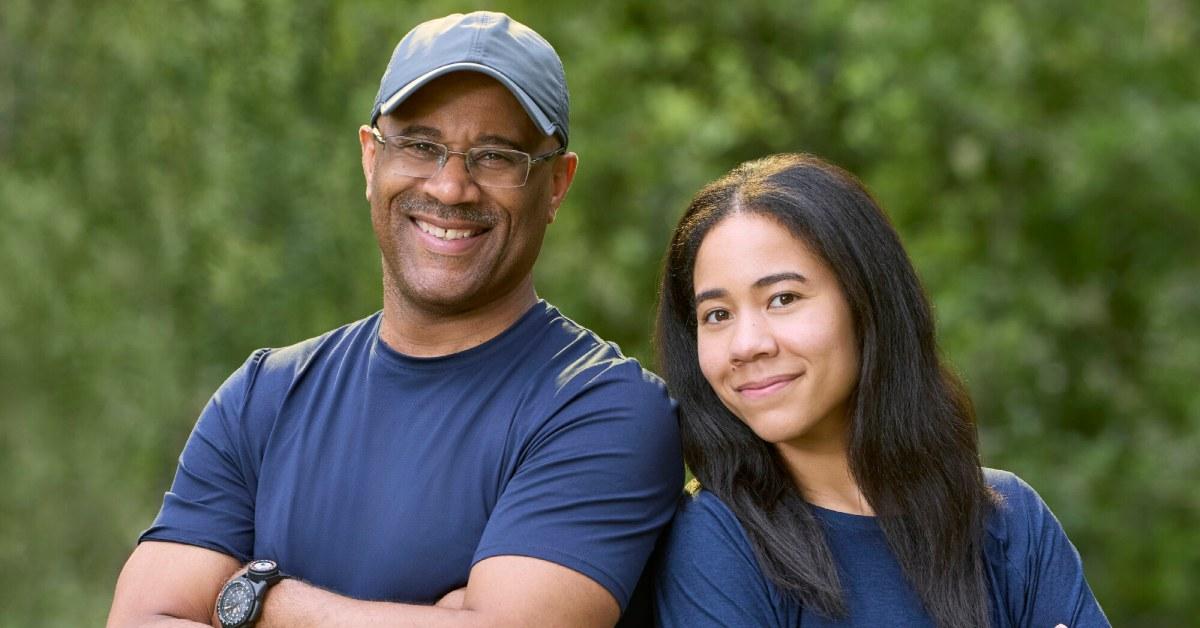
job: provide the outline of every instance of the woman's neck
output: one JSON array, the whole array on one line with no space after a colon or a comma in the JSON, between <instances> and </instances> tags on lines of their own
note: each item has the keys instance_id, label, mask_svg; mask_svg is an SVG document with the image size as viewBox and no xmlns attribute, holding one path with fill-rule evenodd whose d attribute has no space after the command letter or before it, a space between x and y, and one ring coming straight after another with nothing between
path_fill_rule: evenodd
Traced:
<instances>
[{"instance_id":1,"label":"woman's neck","mask_svg":"<svg viewBox=\"0 0 1200 628\"><path fill-rule=\"evenodd\" d=\"M825 509L860 515L874 515L874 511L855 480L849 464L847 438L817 442L798 442L776 443L776 448L805 501Z\"/></svg>"}]
</instances>

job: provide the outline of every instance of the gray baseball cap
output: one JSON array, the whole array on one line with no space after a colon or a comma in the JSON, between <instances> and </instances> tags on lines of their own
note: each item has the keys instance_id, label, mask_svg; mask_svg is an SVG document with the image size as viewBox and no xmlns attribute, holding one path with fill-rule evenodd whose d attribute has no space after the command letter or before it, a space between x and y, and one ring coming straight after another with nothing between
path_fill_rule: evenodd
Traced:
<instances>
[{"instance_id":1,"label":"gray baseball cap","mask_svg":"<svg viewBox=\"0 0 1200 628\"><path fill-rule=\"evenodd\" d=\"M371 125L375 124L379 116L388 114L407 98L433 79L452 72L473 71L489 75L509 89L539 129L547 135L558 135L563 145L567 146L568 132L569 98L562 63L552 46L533 30L502 13L479 11L466 14L455 14L423 23L412 29L397 45L382 79L371 115Z\"/></svg>"}]
</instances>

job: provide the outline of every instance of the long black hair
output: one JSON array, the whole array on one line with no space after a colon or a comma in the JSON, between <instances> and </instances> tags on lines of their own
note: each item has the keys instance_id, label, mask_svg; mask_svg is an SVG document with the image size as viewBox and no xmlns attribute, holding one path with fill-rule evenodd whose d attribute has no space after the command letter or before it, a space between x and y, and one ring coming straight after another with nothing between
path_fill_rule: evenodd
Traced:
<instances>
[{"instance_id":1,"label":"long black hair","mask_svg":"<svg viewBox=\"0 0 1200 628\"><path fill-rule=\"evenodd\" d=\"M773 218L824 260L836 276L851 311L861 356L859 378L851 399L848 460L856 483L874 510L891 549L927 611L939 626L986 626L991 624L983 552L985 526L995 498L982 477L973 408L961 382L940 363L929 302L896 232L876 202L854 176L811 155L783 154L748 162L699 191L674 231L662 274L655 338L658 366L679 403L685 461L701 484L729 506L746 530L764 572L783 591L826 617L842 617L848 611L829 546L820 525L772 446L760 439L725 407L701 373L698 361L693 276L696 254L705 236L722 220L738 211Z\"/></svg>"}]
</instances>

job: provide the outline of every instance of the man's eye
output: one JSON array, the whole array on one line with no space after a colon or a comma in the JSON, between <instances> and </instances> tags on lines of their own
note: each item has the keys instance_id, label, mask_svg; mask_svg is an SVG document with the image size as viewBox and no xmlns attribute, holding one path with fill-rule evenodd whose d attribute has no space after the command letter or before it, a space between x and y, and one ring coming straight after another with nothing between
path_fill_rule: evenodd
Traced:
<instances>
[{"instance_id":1,"label":"man's eye","mask_svg":"<svg viewBox=\"0 0 1200 628\"><path fill-rule=\"evenodd\" d=\"M439 145L430 142L414 141L409 140L401 142L397 145L399 149L404 155L416 158L427 159L436 159L440 157L441 151Z\"/></svg>"},{"instance_id":2,"label":"man's eye","mask_svg":"<svg viewBox=\"0 0 1200 628\"><path fill-rule=\"evenodd\" d=\"M508 151L494 150L480 150L474 154L474 161L479 164L487 167L502 168L513 166L517 163L517 158L516 154Z\"/></svg>"}]
</instances>

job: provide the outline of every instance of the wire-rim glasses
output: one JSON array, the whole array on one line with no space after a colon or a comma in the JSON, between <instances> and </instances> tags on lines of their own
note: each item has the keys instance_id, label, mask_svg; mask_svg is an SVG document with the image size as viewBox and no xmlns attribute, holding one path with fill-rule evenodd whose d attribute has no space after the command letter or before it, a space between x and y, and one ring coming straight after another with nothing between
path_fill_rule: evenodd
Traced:
<instances>
[{"instance_id":1,"label":"wire-rim glasses","mask_svg":"<svg viewBox=\"0 0 1200 628\"><path fill-rule=\"evenodd\" d=\"M525 185L532 165L564 153L566 149L564 145L552 151L535 156L519 150L494 147L473 147L465 151L450 150L446 145L423 138L395 135L383 136L377 128L371 128L375 139L389 154L388 166L397 174L417 178L431 178L437 174L448 160L450 155L458 155L464 158L468 172L474 182L482 186L497 188L518 188Z\"/></svg>"}]
</instances>

